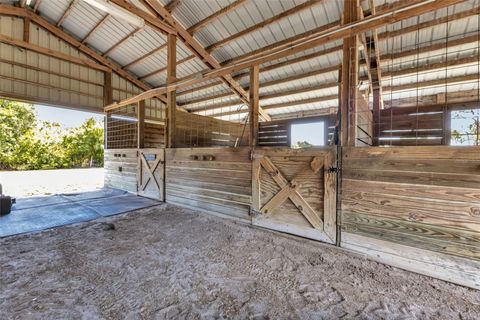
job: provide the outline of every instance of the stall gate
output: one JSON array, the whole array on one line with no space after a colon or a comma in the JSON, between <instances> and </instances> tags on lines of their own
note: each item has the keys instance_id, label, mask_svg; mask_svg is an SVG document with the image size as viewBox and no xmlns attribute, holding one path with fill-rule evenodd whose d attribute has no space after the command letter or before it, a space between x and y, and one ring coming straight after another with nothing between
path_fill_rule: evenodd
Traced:
<instances>
[{"instance_id":1,"label":"stall gate","mask_svg":"<svg viewBox=\"0 0 480 320\"><path fill-rule=\"evenodd\" d=\"M255 225L308 238L330 243L336 243L336 148L311 149L263 148L257 149L253 152L252 183L252 206L253 212L252 223Z\"/></svg>"},{"instance_id":2,"label":"stall gate","mask_svg":"<svg viewBox=\"0 0 480 320\"><path fill-rule=\"evenodd\" d=\"M155 199L160 201L164 201L164 183L165 149L139 149L138 153L137 194L146 197Z\"/></svg>"}]
</instances>

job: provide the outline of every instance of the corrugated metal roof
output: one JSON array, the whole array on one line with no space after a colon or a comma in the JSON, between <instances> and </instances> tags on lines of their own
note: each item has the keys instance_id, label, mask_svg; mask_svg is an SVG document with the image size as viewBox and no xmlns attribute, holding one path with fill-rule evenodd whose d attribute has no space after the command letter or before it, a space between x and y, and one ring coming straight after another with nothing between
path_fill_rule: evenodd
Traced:
<instances>
[{"instance_id":1,"label":"corrugated metal roof","mask_svg":"<svg viewBox=\"0 0 480 320\"><path fill-rule=\"evenodd\" d=\"M455 46L449 46L446 37L450 41L479 33L479 17L475 15L423 29L414 29L420 23L440 19L446 16L473 9L479 6L480 0L468 0L454 6L401 21L378 29L378 33L394 32L410 26L411 32L401 35L385 37L376 44L382 56L394 53L392 58L381 61L382 72L410 68L420 64L441 62L445 55L445 49L415 54L416 49L443 42L447 43L449 60L478 55L479 41ZM344 2L325 0L299 12L272 23L247 35L237 38L212 53L219 62L227 61L300 34L340 20ZM207 47L307 1L303 0L249 0L234 10L213 21L193 35L202 46ZM266 83L340 65L342 61L342 50L300 61L302 57L334 48L341 49L342 41L336 41L281 59L263 64L261 68L270 70L260 72L260 83ZM166 37L149 26L108 53L108 58L124 66L150 53L165 44ZM182 0L180 4L172 14L186 29L232 3L235 0L214 0L208 1ZM135 27L117 18L110 18L88 38L88 45L103 54L135 30ZM80 1L61 25L66 31L81 40L104 18L104 13ZM166 82L166 71L158 72L166 67L166 50L161 50L128 67L128 71L140 78L152 74L143 80L153 86L163 86ZM263 87L259 91L264 95L317 86L338 81L338 70ZM408 75L391 80L385 76L384 85L397 85L443 79L477 73L474 63L458 68ZM261 105L288 102L337 94L337 87L262 100ZM70 4L70 0L42 1L39 8L40 14L52 22L58 21ZM185 104L192 100L226 93L230 90L224 83L198 91L178 96L178 104ZM195 57L177 66L177 77L182 78L199 72L207 68L203 61ZM326 101L269 110L270 115L329 107L337 101ZM234 95L187 106L194 109L232 101L238 98ZM193 55L183 43L179 42L177 47L178 61ZM415 90L415 94L446 91L440 87ZM410 97L412 92L404 91L385 95L391 97ZM238 78L239 83L246 88L250 85L248 75ZM236 110L237 106L209 111L209 114ZM392 4L393 0L374 0L376 6ZM413 56L399 57L394 54L411 49ZM148 12L139 0L130 0L132 4ZM274 65L296 59L296 64L283 64L280 68ZM360 70L360 76L366 75L367 69L363 65ZM368 10L368 1L362 1L363 8ZM160 0L163 5L167 4L170 0ZM361 85L362 89L368 87L365 81ZM205 87L205 82L193 87ZM1 3L13 3L7 0L0 0ZM233 75L244 74L245 70ZM471 84L464 84L465 89Z\"/></svg>"}]
</instances>

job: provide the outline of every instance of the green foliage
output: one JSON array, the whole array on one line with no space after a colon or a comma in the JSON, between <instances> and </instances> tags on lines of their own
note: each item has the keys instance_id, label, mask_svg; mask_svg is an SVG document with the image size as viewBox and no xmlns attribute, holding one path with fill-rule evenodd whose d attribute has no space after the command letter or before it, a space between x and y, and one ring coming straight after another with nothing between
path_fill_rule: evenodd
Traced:
<instances>
[{"instance_id":1,"label":"green foliage","mask_svg":"<svg viewBox=\"0 0 480 320\"><path fill-rule=\"evenodd\" d=\"M296 149L303 148L308 148L313 147L313 144L308 143L310 142L304 141L297 141L296 144L295 144L291 147Z\"/></svg>"},{"instance_id":2,"label":"green foliage","mask_svg":"<svg viewBox=\"0 0 480 320\"><path fill-rule=\"evenodd\" d=\"M0 169L21 170L53 169L79 167L103 166L103 144L104 128L93 118L89 119L79 127L67 131L62 129L58 123L44 122L37 121L34 106L0 99Z\"/></svg>"},{"instance_id":3,"label":"green foliage","mask_svg":"<svg viewBox=\"0 0 480 320\"><path fill-rule=\"evenodd\" d=\"M478 109L472 109L468 110L462 110L456 111L452 114L452 118L455 122L458 128L452 130L451 135L452 141L456 145L480 145L480 114Z\"/></svg>"}]
</instances>

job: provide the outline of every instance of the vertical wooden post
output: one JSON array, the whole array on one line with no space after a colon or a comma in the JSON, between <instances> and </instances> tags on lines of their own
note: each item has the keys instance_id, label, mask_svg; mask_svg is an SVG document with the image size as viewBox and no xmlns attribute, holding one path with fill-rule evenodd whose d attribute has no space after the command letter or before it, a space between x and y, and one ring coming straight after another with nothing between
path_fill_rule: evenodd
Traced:
<instances>
[{"instance_id":1,"label":"vertical wooden post","mask_svg":"<svg viewBox=\"0 0 480 320\"><path fill-rule=\"evenodd\" d=\"M341 98L340 105L342 117L341 130L341 144L344 146L348 145L353 146L355 145L357 124L356 104L358 77L358 36L349 37L344 39L343 48L343 58L341 84ZM350 23L359 20L359 0L344 0L344 5L343 24Z\"/></svg>"},{"instance_id":2,"label":"vertical wooden post","mask_svg":"<svg viewBox=\"0 0 480 320\"><path fill-rule=\"evenodd\" d=\"M110 72L105 72L104 75L104 85L103 89L104 103L105 106L109 105L113 103L113 99L112 82L112 73Z\"/></svg>"},{"instance_id":3,"label":"vertical wooden post","mask_svg":"<svg viewBox=\"0 0 480 320\"><path fill-rule=\"evenodd\" d=\"M253 148L258 145L258 139L259 117L259 67L260 66L256 65L250 68L250 75L249 98L250 103L249 108L250 130L250 147Z\"/></svg>"},{"instance_id":4,"label":"vertical wooden post","mask_svg":"<svg viewBox=\"0 0 480 320\"><path fill-rule=\"evenodd\" d=\"M137 121L138 119L137 126L137 148L142 149L140 148L144 148L144 142L145 114L145 100L143 100L137 103Z\"/></svg>"},{"instance_id":5,"label":"vertical wooden post","mask_svg":"<svg viewBox=\"0 0 480 320\"><path fill-rule=\"evenodd\" d=\"M167 139L166 144L167 148L171 148L175 147L175 141L176 119L176 91L169 91L167 94L167 117L168 121L167 126ZM176 36L170 33L167 37L167 84L173 83L176 79Z\"/></svg>"},{"instance_id":6,"label":"vertical wooden post","mask_svg":"<svg viewBox=\"0 0 480 320\"><path fill-rule=\"evenodd\" d=\"M23 41L28 42L29 42L30 38L30 18L25 17L23 20L24 22L23 37Z\"/></svg>"},{"instance_id":7,"label":"vertical wooden post","mask_svg":"<svg viewBox=\"0 0 480 320\"><path fill-rule=\"evenodd\" d=\"M380 90L377 85L376 89L374 86L373 93L373 133L372 142L374 146L378 146L379 144L380 131L381 107L381 103Z\"/></svg>"}]
</instances>

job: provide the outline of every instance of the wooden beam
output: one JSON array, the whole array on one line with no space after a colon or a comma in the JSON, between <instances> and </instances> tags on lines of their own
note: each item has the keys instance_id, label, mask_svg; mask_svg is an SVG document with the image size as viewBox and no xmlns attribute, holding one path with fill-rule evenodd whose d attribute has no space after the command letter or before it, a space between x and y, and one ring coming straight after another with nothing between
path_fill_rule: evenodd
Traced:
<instances>
[{"instance_id":1,"label":"wooden beam","mask_svg":"<svg viewBox=\"0 0 480 320\"><path fill-rule=\"evenodd\" d=\"M157 88L144 93L132 99L126 100L108 107L105 109L116 108L134 100L143 99L165 92L201 83L218 77L227 75L255 65L286 57L326 43L353 36L363 32L402 20L410 17L413 15L418 15L461 2L463 0L426 0L418 4L407 4L394 10L368 17L364 20L333 28L306 38L291 46L278 50L266 52L252 59L246 60L239 63L218 68L205 73L192 75L181 80L170 86Z\"/></svg>"},{"instance_id":2,"label":"wooden beam","mask_svg":"<svg viewBox=\"0 0 480 320\"><path fill-rule=\"evenodd\" d=\"M104 25L111 16L110 14L106 14L101 20L101 21L96 24L87 34L81 41L82 44L85 44L92 35L100 28Z\"/></svg>"},{"instance_id":3,"label":"wooden beam","mask_svg":"<svg viewBox=\"0 0 480 320\"><path fill-rule=\"evenodd\" d=\"M145 132L144 133L145 125L145 100L143 100L138 102L136 110L137 112L137 148L142 149L140 148L144 148L144 144Z\"/></svg>"},{"instance_id":4,"label":"wooden beam","mask_svg":"<svg viewBox=\"0 0 480 320\"><path fill-rule=\"evenodd\" d=\"M188 32L193 35L195 33L199 31L205 27L209 24L223 16L233 11L237 8L244 4L247 0L237 0L218 11L198 22L187 29Z\"/></svg>"},{"instance_id":5,"label":"wooden beam","mask_svg":"<svg viewBox=\"0 0 480 320\"><path fill-rule=\"evenodd\" d=\"M357 87L358 81L358 34L354 34L344 39L343 46L343 58L341 84L341 95L339 103L341 119L340 140L342 146L355 146L357 124L356 123L356 100L358 91ZM358 21L360 17L360 6L358 0L344 0L344 7L343 20L346 25Z\"/></svg>"},{"instance_id":6,"label":"wooden beam","mask_svg":"<svg viewBox=\"0 0 480 320\"><path fill-rule=\"evenodd\" d=\"M158 16L174 28L180 38L185 45L210 68L214 70L221 67L217 60L215 60L195 38L179 23L172 16L158 1L152 0L146 0L144 1L150 5L150 7L156 11ZM231 76L229 72L221 75L222 78L231 90L235 91L244 102L248 104L248 95L239 84ZM270 120L270 118L261 108L259 111L264 120ZM111 0L117 3L118 0Z\"/></svg>"},{"instance_id":7,"label":"wooden beam","mask_svg":"<svg viewBox=\"0 0 480 320\"><path fill-rule=\"evenodd\" d=\"M263 21L239 32L221 40L213 44L206 48L207 52L211 53L230 43L235 40L265 27L276 22L298 13L311 7L325 0L309 0L305 2L281 13Z\"/></svg>"},{"instance_id":8,"label":"wooden beam","mask_svg":"<svg viewBox=\"0 0 480 320\"><path fill-rule=\"evenodd\" d=\"M33 9L34 13L37 13L39 7L43 0L36 0L35 4Z\"/></svg>"},{"instance_id":9,"label":"wooden beam","mask_svg":"<svg viewBox=\"0 0 480 320\"><path fill-rule=\"evenodd\" d=\"M70 14L75 7L79 0L73 0L68 7L56 24L57 27L61 27L62 24L65 20Z\"/></svg>"},{"instance_id":10,"label":"wooden beam","mask_svg":"<svg viewBox=\"0 0 480 320\"><path fill-rule=\"evenodd\" d=\"M166 10L170 13L174 11L181 3L182 0L171 0L165 7Z\"/></svg>"},{"instance_id":11,"label":"wooden beam","mask_svg":"<svg viewBox=\"0 0 480 320\"><path fill-rule=\"evenodd\" d=\"M30 19L28 18L23 18L23 41L26 42L30 42Z\"/></svg>"},{"instance_id":12,"label":"wooden beam","mask_svg":"<svg viewBox=\"0 0 480 320\"><path fill-rule=\"evenodd\" d=\"M160 20L148 13L134 5L124 0L108 0L113 3L114 3L120 7L139 17L143 19L147 25L165 35L172 34L176 34L176 31L169 25L163 21Z\"/></svg>"},{"instance_id":13,"label":"wooden beam","mask_svg":"<svg viewBox=\"0 0 480 320\"><path fill-rule=\"evenodd\" d=\"M157 48L145 54L123 66L123 69L127 69L132 66L148 58L157 53L162 51L167 47L167 43L166 43L164 44L163 44Z\"/></svg>"},{"instance_id":14,"label":"wooden beam","mask_svg":"<svg viewBox=\"0 0 480 320\"><path fill-rule=\"evenodd\" d=\"M167 148L173 148L175 145L176 117L176 91L168 91L167 94L167 118L168 122L167 127L167 142L166 144ZM176 35L168 35L167 38L167 83L170 84L176 81Z\"/></svg>"},{"instance_id":15,"label":"wooden beam","mask_svg":"<svg viewBox=\"0 0 480 320\"><path fill-rule=\"evenodd\" d=\"M112 80L112 73L110 72L105 72L104 77L104 84L103 88L104 92L104 105L108 105L112 103L113 103L113 99Z\"/></svg>"},{"instance_id":16,"label":"wooden beam","mask_svg":"<svg viewBox=\"0 0 480 320\"><path fill-rule=\"evenodd\" d=\"M249 109L250 137L250 147L253 148L257 146L258 140L259 118L259 66L258 65L250 67L250 87L249 96L250 100Z\"/></svg>"},{"instance_id":17,"label":"wooden beam","mask_svg":"<svg viewBox=\"0 0 480 320\"><path fill-rule=\"evenodd\" d=\"M163 72L166 72L168 68L165 66L166 67L162 67L147 74L142 76L138 79L143 80L144 80L155 75L159 74ZM177 60L177 65L179 65L181 63L189 61L195 58L195 56L189 56L187 57L182 59L178 61Z\"/></svg>"},{"instance_id":18,"label":"wooden beam","mask_svg":"<svg viewBox=\"0 0 480 320\"><path fill-rule=\"evenodd\" d=\"M86 67L94 69L101 71L110 71L110 69L106 67L91 60L84 59L71 56L62 52L57 51L49 49L26 42L22 40L17 40L4 35L0 35L0 42L32 51L45 55L52 57L75 64Z\"/></svg>"},{"instance_id":19,"label":"wooden beam","mask_svg":"<svg viewBox=\"0 0 480 320\"><path fill-rule=\"evenodd\" d=\"M113 51L122 45L126 42L132 37L136 36L136 35L144 30L144 28L138 28L131 32L123 38L118 42L113 45L102 54L102 56L106 57L107 56Z\"/></svg>"},{"instance_id":20,"label":"wooden beam","mask_svg":"<svg viewBox=\"0 0 480 320\"><path fill-rule=\"evenodd\" d=\"M145 83L139 80L134 76L121 68L118 64L102 56L98 53L75 38L49 22L37 14L29 10L18 8L12 6L0 5L0 14L3 14L29 18L32 21L39 26L50 32L62 40L78 49L80 51L100 63L107 68L101 68L101 69L115 72L122 77L131 82L142 90L149 90L153 88ZM155 95L153 97L158 97L166 103L166 97ZM94 64L98 67L93 61L89 61Z\"/></svg>"}]
</instances>

